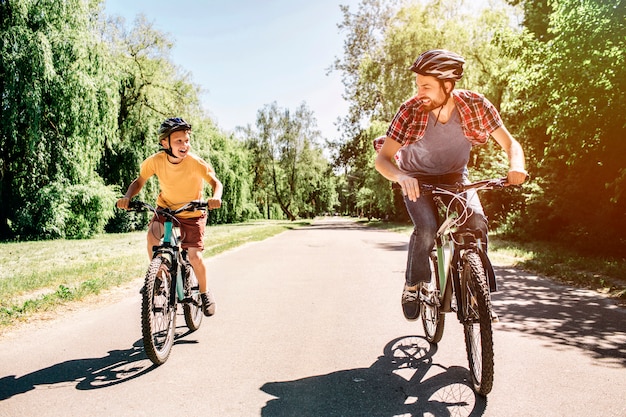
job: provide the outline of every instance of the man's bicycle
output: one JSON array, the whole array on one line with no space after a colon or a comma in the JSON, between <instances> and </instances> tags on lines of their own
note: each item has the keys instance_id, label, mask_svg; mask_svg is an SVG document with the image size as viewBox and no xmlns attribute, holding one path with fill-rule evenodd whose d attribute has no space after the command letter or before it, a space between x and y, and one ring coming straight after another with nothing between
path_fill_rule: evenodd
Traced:
<instances>
[{"instance_id":1,"label":"man's bicycle","mask_svg":"<svg viewBox=\"0 0 626 417\"><path fill-rule=\"evenodd\" d=\"M494 374L494 357L492 327L492 321L497 321L497 315L493 312L490 295L490 291L496 291L496 281L492 265L483 247L486 243L480 231L461 229L471 212L467 204L468 198L466 191L473 189L478 191L504 188L507 179L491 179L468 184L444 185L421 184L421 195L432 195L439 213L439 226L430 258L432 275L430 282L422 284L419 293L419 298L421 305L421 317L427 341L437 344L443 336L445 320L445 313L456 312L458 319L464 328L465 341L472 383L476 392L485 396L492 390Z\"/></svg>"},{"instance_id":2,"label":"man's bicycle","mask_svg":"<svg viewBox=\"0 0 626 417\"><path fill-rule=\"evenodd\" d=\"M193 269L187 258L187 251L181 248L181 238L176 215L184 211L207 210L207 203L202 201L193 201L188 203L176 210L156 208L146 203L137 200L129 203L129 210L138 211L149 211L165 217L164 232L160 245L153 247L153 256L144 280L142 291L141 323L144 349L150 360L156 365L161 365L168 359L175 339L176 319L178 304L182 305L185 322L190 332L197 330L201 325L203 314L198 282Z\"/></svg>"}]
</instances>

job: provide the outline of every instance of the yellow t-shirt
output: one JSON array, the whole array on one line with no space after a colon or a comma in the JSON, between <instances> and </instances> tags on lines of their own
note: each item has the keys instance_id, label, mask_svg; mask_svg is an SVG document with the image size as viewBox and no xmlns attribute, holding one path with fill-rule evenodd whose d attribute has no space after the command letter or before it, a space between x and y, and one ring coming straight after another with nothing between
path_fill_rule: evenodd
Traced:
<instances>
[{"instance_id":1,"label":"yellow t-shirt","mask_svg":"<svg viewBox=\"0 0 626 417\"><path fill-rule=\"evenodd\" d=\"M190 153L179 164L172 164L167 159L167 155L162 151L147 158L140 166L140 177L147 181L153 175L157 176L161 190L156 202L158 206L175 210L193 200L202 199L202 193L204 185L203 181L210 183L213 170L209 164L199 157ZM183 218L192 218L202 216L202 211L183 211L176 216Z\"/></svg>"}]
</instances>

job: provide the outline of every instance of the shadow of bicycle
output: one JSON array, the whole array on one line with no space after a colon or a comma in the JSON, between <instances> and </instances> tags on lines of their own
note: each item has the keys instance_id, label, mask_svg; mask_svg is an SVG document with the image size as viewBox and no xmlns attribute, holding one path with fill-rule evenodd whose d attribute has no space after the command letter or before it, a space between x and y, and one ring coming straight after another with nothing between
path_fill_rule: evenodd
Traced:
<instances>
[{"instance_id":1,"label":"shadow of bicycle","mask_svg":"<svg viewBox=\"0 0 626 417\"><path fill-rule=\"evenodd\" d=\"M75 388L79 390L88 390L105 388L132 380L152 371L156 366L146 357L141 338L128 349L109 351L107 355L102 357L70 360L17 377L13 375L0 378L0 401L7 399L15 395L26 393L39 386L57 384L75 384ZM175 340L175 345L182 344L197 343L197 341L184 339L190 332L183 331L187 327L177 326Z\"/></svg>"},{"instance_id":2,"label":"shadow of bicycle","mask_svg":"<svg viewBox=\"0 0 626 417\"><path fill-rule=\"evenodd\" d=\"M468 379L468 370L461 367L444 367L432 361L437 347L419 336L405 336L391 341L384 347L384 355L379 357L370 367L338 371L328 374L281 382L268 382L261 387L262 391L278 398L268 401L262 411L262 416L369 416L462 416L467 417L482 416L486 408L486 399L475 394Z\"/></svg>"},{"instance_id":3,"label":"shadow of bicycle","mask_svg":"<svg viewBox=\"0 0 626 417\"><path fill-rule=\"evenodd\" d=\"M0 378L0 401L16 395L25 393L34 389L38 386L56 384L76 384L76 389L87 390L107 387L131 380L145 374L154 368L144 353L142 341L138 340L130 349L108 351L107 355L103 357L70 360L47 367L16 378L15 375Z\"/></svg>"}]
</instances>

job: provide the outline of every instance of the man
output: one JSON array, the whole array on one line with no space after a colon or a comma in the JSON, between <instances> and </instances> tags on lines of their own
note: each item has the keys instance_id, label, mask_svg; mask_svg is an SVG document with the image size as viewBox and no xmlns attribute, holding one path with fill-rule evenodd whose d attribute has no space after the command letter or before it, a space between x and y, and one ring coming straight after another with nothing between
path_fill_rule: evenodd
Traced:
<instances>
[{"instance_id":1,"label":"man","mask_svg":"<svg viewBox=\"0 0 626 417\"><path fill-rule=\"evenodd\" d=\"M455 89L455 82L462 78L464 59L456 53L440 49L423 52L409 69L416 73L417 95L406 102L399 109L387 131L375 162L376 169L386 178L400 185L408 212L414 224L414 229L410 239L405 281L401 301L404 315L409 321L419 318L418 283L430 281L429 253L432 249L437 226L437 219L434 205L430 197L420 198L419 187L420 182L435 184L452 184L469 180L467 166L472 146L484 144L491 135L507 154L510 167L507 178L508 184L522 184L526 178L524 154L520 144L513 138L504 125L498 111L484 96L470 91ZM480 230L487 237L487 221L477 197L470 199L473 213L463 227Z\"/></svg>"}]
</instances>

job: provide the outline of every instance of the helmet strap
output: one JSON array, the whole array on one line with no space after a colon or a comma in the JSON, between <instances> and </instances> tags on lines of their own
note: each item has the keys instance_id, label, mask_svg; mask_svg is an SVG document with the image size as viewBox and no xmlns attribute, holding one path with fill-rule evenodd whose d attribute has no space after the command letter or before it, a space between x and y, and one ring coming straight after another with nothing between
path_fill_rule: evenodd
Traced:
<instances>
[{"instance_id":1,"label":"helmet strap","mask_svg":"<svg viewBox=\"0 0 626 417\"><path fill-rule=\"evenodd\" d=\"M166 148L161 145L161 147L160 151L162 151L166 153L168 155L174 158L177 158L173 153L171 149L171 141L170 136L172 135L168 135L168 143L169 147L167 148Z\"/></svg>"},{"instance_id":2,"label":"helmet strap","mask_svg":"<svg viewBox=\"0 0 626 417\"><path fill-rule=\"evenodd\" d=\"M439 113L438 111L434 126L436 126L441 112L442 110L446 105L450 97L451 92L454 88L454 84L453 82L452 90L448 93L445 87L445 81L443 80L439 80L442 88L446 96L446 97L443 103L439 108Z\"/></svg>"}]
</instances>

